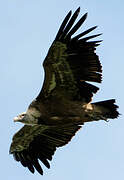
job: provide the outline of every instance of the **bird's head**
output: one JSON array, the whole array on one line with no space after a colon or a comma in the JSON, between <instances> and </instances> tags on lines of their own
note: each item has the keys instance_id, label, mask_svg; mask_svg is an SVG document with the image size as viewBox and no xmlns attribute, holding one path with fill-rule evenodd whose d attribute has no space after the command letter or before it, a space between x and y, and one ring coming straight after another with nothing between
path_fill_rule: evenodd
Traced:
<instances>
[{"instance_id":1,"label":"bird's head","mask_svg":"<svg viewBox=\"0 0 124 180\"><path fill-rule=\"evenodd\" d=\"M36 110L32 108L30 110L29 108L27 112L24 112L20 114L14 118L14 122L19 122L23 123L27 125L33 125L38 124L38 118L40 117L40 113Z\"/></svg>"},{"instance_id":2,"label":"bird's head","mask_svg":"<svg viewBox=\"0 0 124 180\"><path fill-rule=\"evenodd\" d=\"M14 117L14 122L20 122L25 123L27 118L27 116L26 112L24 112L18 115L19 116Z\"/></svg>"}]
</instances>

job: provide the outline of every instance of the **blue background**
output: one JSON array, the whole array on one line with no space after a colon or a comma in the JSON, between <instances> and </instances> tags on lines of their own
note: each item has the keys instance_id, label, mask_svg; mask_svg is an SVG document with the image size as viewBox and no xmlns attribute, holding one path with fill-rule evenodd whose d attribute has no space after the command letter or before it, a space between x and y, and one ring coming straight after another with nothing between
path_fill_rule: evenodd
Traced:
<instances>
[{"instance_id":1,"label":"blue background","mask_svg":"<svg viewBox=\"0 0 124 180\"><path fill-rule=\"evenodd\" d=\"M88 17L86 22L78 32L85 30L90 27L97 25L100 26L92 33L104 33L100 38L104 40L101 45L97 49L97 53L100 57L103 67L103 82L98 86L102 89L94 96L94 101L115 98L117 99L117 103L120 107L119 111L122 114L124 113L123 107L124 105L123 100L124 84L123 86L124 72L124 0L115 1L111 0L98 1L100 0L65 0L61 1L55 0L50 1L50 0L43 1L43 0L0 0L0 83L0 123L0 178L7 180L23 180L21 179L39 180L43 178L45 180L51 179L56 180L84 180L111 180L124 180L124 124L123 115L118 118L107 123L102 121L85 124L69 144L62 148L59 148L56 152L51 163L51 169L47 170L44 166L44 175L42 178L36 171L35 175L31 174L28 170L22 167L21 164L17 163L9 153L9 148L13 134L23 126L21 124L13 122L13 117L20 113L25 111L30 103L37 95L41 89L44 76L43 72L42 63L52 42L63 19L69 10L73 9L73 13L80 5L81 11L79 17L88 11Z\"/></svg>"}]
</instances>

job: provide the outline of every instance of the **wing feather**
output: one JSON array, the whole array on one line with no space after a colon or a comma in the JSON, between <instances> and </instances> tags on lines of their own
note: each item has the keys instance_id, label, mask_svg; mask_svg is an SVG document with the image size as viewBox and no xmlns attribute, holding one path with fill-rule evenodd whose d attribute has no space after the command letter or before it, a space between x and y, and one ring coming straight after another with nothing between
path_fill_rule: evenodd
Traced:
<instances>
[{"instance_id":1,"label":"wing feather","mask_svg":"<svg viewBox=\"0 0 124 180\"><path fill-rule=\"evenodd\" d=\"M56 36L55 40L59 40L58 39L63 32L64 29L72 13L72 11L69 11L69 12L65 18L62 23Z\"/></svg>"},{"instance_id":2,"label":"wing feather","mask_svg":"<svg viewBox=\"0 0 124 180\"><path fill-rule=\"evenodd\" d=\"M45 78L43 86L41 91L37 98L40 101L42 97L48 97L54 93L54 97L58 92L64 91L68 98L74 100L83 100L86 102L90 102L94 92L95 94L99 88L85 81L101 83L102 78L102 67L99 60L99 58L94 51L101 41L88 41L91 39L99 36L102 34L98 34L85 37L88 33L94 30L98 26L95 26L73 37L74 33L79 29L86 19L87 13L80 18L78 22L74 25L79 13L80 8L78 8L71 17L71 10L67 15L64 20L59 30L53 43L50 48L43 64L45 72Z\"/></svg>"},{"instance_id":3,"label":"wing feather","mask_svg":"<svg viewBox=\"0 0 124 180\"><path fill-rule=\"evenodd\" d=\"M51 161L54 154L54 153L58 147L63 146L68 143L75 134L80 127L81 126L69 124L68 125L62 126L52 126L50 127L41 125L27 126L26 125L18 132L14 135L13 140L13 141L10 148L10 152L14 157L16 161L20 161L23 166L28 168L33 174L35 170L36 169L42 176L43 174L43 170L39 162L39 159L47 168L51 168L50 167L49 159Z\"/></svg>"},{"instance_id":4,"label":"wing feather","mask_svg":"<svg viewBox=\"0 0 124 180\"><path fill-rule=\"evenodd\" d=\"M70 38L80 27L84 22L85 21L87 17L87 13L83 15L81 19L77 22L75 26L71 29L67 35L67 38Z\"/></svg>"},{"instance_id":5,"label":"wing feather","mask_svg":"<svg viewBox=\"0 0 124 180\"><path fill-rule=\"evenodd\" d=\"M78 8L72 16L70 20L66 25L66 26L59 39L61 41L65 38L67 34L73 25L75 21L76 20L78 15L80 11L80 8Z\"/></svg>"}]
</instances>

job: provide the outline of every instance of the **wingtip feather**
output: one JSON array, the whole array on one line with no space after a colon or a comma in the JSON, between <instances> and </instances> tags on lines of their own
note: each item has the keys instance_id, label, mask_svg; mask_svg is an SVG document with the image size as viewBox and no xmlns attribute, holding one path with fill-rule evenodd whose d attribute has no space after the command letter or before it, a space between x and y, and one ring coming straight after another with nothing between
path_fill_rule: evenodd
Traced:
<instances>
[{"instance_id":1,"label":"wingtip feather","mask_svg":"<svg viewBox=\"0 0 124 180\"><path fill-rule=\"evenodd\" d=\"M75 12L78 13L80 12L80 5Z\"/></svg>"}]
</instances>

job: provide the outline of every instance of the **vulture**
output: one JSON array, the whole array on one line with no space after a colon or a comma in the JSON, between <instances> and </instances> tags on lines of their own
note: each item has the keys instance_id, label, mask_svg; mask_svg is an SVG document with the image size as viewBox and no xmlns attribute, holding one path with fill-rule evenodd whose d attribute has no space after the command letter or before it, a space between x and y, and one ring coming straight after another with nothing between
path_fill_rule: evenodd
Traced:
<instances>
[{"instance_id":1,"label":"vulture","mask_svg":"<svg viewBox=\"0 0 124 180\"><path fill-rule=\"evenodd\" d=\"M119 116L118 107L115 103L115 99L106 100L93 103L91 103L93 95L100 89L94 83L101 83L102 77L102 67L99 58L95 52L97 46L100 44L101 40L90 40L102 34L86 36L92 31L95 30L97 26L92 27L78 34L74 35L87 18L87 13L85 14L76 22L78 16L80 11L80 6L72 15L72 11L69 12L64 19L53 42L43 63L45 75L43 86L39 94L32 102L29 106L26 112L22 113L14 118L14 122L21 122L25 124L13 137L9 152L13 155L14 159L29 169L32 174L36 170L43 176L43 169L42 165L44 165L48 168L50 168L50 162L57 148L66 145L83 125L88 122L103 120L108 121L108 119L114 119Z\"/></svg>"}]
</instances>

